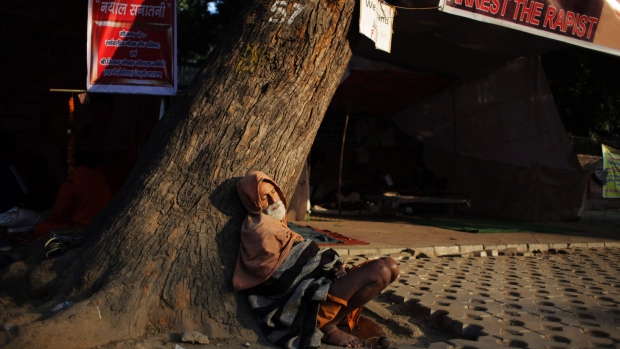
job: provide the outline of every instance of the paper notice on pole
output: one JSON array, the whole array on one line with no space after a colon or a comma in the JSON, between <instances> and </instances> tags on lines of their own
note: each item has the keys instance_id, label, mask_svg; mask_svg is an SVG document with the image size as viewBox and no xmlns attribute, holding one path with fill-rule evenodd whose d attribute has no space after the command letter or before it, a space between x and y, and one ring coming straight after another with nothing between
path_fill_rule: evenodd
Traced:
<instances>
[{"instance_id":1,"label":"paper notice on pole","mask_svg":"<svg viewBox=\"0 0 620 349\"><path fill-rule=\"evenodd\" d=\"M375 42L375 48L389 53L391 49L392 30L395 13L395 8L387 4L382 3L377 0L360 0L360 32Z\"/></svg>"}]
</instances>

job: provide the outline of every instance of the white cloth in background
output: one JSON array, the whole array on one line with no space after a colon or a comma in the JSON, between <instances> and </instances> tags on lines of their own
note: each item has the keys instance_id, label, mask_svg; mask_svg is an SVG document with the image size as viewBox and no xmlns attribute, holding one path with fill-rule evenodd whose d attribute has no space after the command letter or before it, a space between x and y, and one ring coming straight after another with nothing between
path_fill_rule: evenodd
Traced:
<instances>
[{"instance_id":1,"label":"white cloth in background","mask_svg":"<svg viewBox=\"0 0 620 349\"><path fill-rule=\"evenodd\" d=\"M26 232L34 230L35 226L43 221L44 217L42 214L35 211L17 207L13 207L7 211L0 214L0 227L6 227L8 233L13 233Z\"/></svg>"}]
</instances>

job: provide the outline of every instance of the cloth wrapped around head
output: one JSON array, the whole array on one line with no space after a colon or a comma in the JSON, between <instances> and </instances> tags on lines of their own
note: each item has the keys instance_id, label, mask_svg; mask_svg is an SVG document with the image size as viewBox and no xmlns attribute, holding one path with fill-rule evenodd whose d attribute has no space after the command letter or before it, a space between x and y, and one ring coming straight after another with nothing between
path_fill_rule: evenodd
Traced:
<instances>
[{"instance_id":1,"label":"cloth wrapped around head","mask_svg":"<svg viewBox=\"0 0 620 349\"><path fill-rule=\"evenodd\" d=\"M294 242L303 240L302 236L288 229L285 219L279 220L263 213L259 191L259 186L262 181L272 184L286 208L287 203L279 186L263 172L254 171L249 173L237 183L238 194L248 213L242 226L240 237L241 241L238 258L232 280L234 289L238 291L253 287L267 280L285 260Z\"/></svg>"}]
</instances>

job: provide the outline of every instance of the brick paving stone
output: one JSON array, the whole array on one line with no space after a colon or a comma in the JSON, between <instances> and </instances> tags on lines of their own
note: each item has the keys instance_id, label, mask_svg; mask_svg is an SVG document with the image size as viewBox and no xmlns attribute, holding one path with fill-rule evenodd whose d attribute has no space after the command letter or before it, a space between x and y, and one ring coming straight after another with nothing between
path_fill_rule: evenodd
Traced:
<instances>
[{"instance_id":1,"label":"brick paving stone","mask_svg":"<svg viewBox=\"0 0 620 349\"><path fill-rule=\"evenodd\" d=\"M556 308L561 311L572 312L572 309L575 309L573 305L572 307L567 298L562 297L560 297L556 299L549 303L553 303L553 307Z\"/></svg>"},{"instance_id":2,"label":"brick paving stone","mask_svg":"<svg viewBox=\"0 0 620 349\"><path fill-rule=\"evenodd\" d=\"M620 296L604 292L600 294L593 294L592 296L597 302L599 306L608 309L617 309L619 304L618 300Z\"/></svg>"},{"instance_id":3,"label":"brick paving stone","mask_svg":"<svg viewBox=\"0 0 620 349\"><path fill-rule=\"evenodd\" d=\"M413 276L422 277L428 275L429 271L427 269L421 268L413 268L409 267L411 268L407 268L406 273L405 271L401 269L400 272L401 275L405 275L405 274Z\"/></svg>"},{"instance_id":4,"label":"brick paving stone","mask_svg":"<svg viewBox=\"0 0 620 349\"><path fill-rule=\"evenodd\" d=\"M522 326L513 326L509 323L506 322L501 319L494 317L490 317L492 318L487 319L481 324L482 328L479 335L495 335L505 333L510 333L517 336L519 332L530 331Z\"/></svg>"},{"instance_id":5,"label":"brick paving stone","mask_svg":"<svg viewBox=\"0 0 620 349\"><path fill-rule=\"evenodd\" d=\"M399 247L400 248L379 248L379 254L382 256L389 256L395 259L393 256L396 256L397 258L401 258L401 253L405 253L409 254L407 251Z\"/></svg>"},{"instance_id":6,"label":"brick paving stone","mask_svg":"<svg viewBox=\"0 0 620 349\"><path fill-rule=\"evenodd\" d=\"M435 256L454 255L460 254L460 250L458 245L454 245L452 246L439 246L433 247L434 254Z\"/></svg>"},{"instance_id":7,"label":"brick paving stone","mask_svg":"<svg viewBox=\"0 0 620 349\"><path fill-rule=\"evenodd\" d=\"M580 320L571 313L567 312L558 312L554 314L536 314L543 320L548 322L559 323L566 325L576 325L580 324Z\"/></svg>"},{"instance_id":8,"label":"brick paving stone","mask_svg":"<svg viewBox=\"0 0 620 349\"><path fill-rule=\"evenodd\" d=\"M484 246L481 244L479 245L461 245L459 249L461 254L471 253L484 250Z\"/></svg>"},{"instance_id":9,"label":"brick paving stone","mask_svg":"<svg viewBox=\"0 0 620 349\"><path fill-rule=\"evenodd\" d=\"M507 245L505 244L485 244L483 245L486 251L487 250L502 250L502 251L507 249Z\"/></svg>"},{"instance_id":10,"label":"brick paving stone","mask_svg":"<svg viewBox=\"0 0 620 349\"><path fill-rule=\"evenodd\" d=\"M370 301L364 305L364 311L368 310L370 312L376 316L377 316L383 320L386 321L392 318L392 313L379 304L373 301Z\"/></svg>"},{"instance_id":11,"label":"brick paving stone","mask_svg":"<svg viewBox=\"0 0 620 349\"><path fill-rule=\"evenodd\" d=\"M549 248L549 244L528 244L528 251L530 252L538 250L543 252L548 250Z\"/></svg>"},{"instance_id":12,"label":"brick paving stone","mask_svg":"<svg viewBox=\"0 0 620 349\"><path fill-rule=\"evenodd\" d=\"M563 250L567 249L569 244L567 243L550 243L549 245L550 249L554 249L558 250L562 249Z\"/></svg>"},{"instance_id":13,"label":"brick paving stone","mask_svg":"<svg viewBox=\"0 0 620 349\"><path fill-rule=\"evenodd\" d=\"M409 291L403 288L404 289L397 289L389 295L389 299L397 303L404 303L410 301L415 298Z\"/></svg>"},{"instance_id":14,"label":"brick paving stone","mask_svg":"<svg viewBox=\"0 0 620 349\"><path fill-rule=\"evenodd\" d=\"M483 303L469 301L462 304L466 307L475 311L485 312L487 314L491 316L495 316L498 314L502 313L505 309L502 304L491 300Z\"/></svg>"},{"instance_id":15,"label":"brick paving stone","mask_svg":"<svg viewBox=\"0 0 620 349\"><path fill-rule=\"evenodd\" d=\"M620 316L604 310L600 308L596 307L588 307L587 310L574 310L570 311L570 314L581 322L600 322L609 323L620 322Z\"/></svg>"},{"instance_id":16,"label":"brick paving stone","mask_svg":"<svg viewBox=\"0 0 620 349\"><path fill-rule=\"evenodd\" d=\"M418 306L414 309L417 311L426 316L431 316L435 317L439 316L441 317L446 315L447 313L448 312L439 305L431 303L424 303L420 302L415 304Z\"/></svg>"},{"instance_id":17,"label":"brick paving stone","mask_svg":"<svg viewBox=\"0 0 620 349\"><path fill-rule=\"evenodd\" d=\"M568 302L572 310L586 310L590 308L594 308L600 306L599 302L594 298L590 296L586 295L577 294L576 296L571 296Z\"/></svg>"},{"instance_id":18,"label":"brick paving stone","mask_svg":"<svg viewBox=\"0 0 620 349\"><path fill-rule=\"evenodd\" d=\"M527 251L527 244L507 244L506 250L509 250L513 249L517 251Z\"/></svg>"},{"instance_id":19,"label":"brick paving stone","mask_svg":"<svg viewBox=\"0 0 620 349\"><path fill-rule=\"evenodd\" d=\"M593 323L591 326L585 325L574 326L579 329L588 340L594 344L603 344L611 342L616 343L620 343L620 328L616 325L605 323Z\"/></svg>"},{"instance_id":20,"label":"brick paving stone","mask_svg":"<svg viewBox=\"0 0 620 349\"><path fill-rule=\"evenodd\" d=\"M519 300L511 299L507 299L503 298L505 299L499 299L495 301L499 304L501 304L502 310L502 312L497 314L499 315L504 314L525 313L529 311L528 310Z\"/></svg>"},{"instance_id":21,"label":"brick paving stone","mask_svg":"<svg viewBox=\"0 0 620 349\"><path fill-rule=\"evenodd\" d=\"M593 249L583 247L571 249L565 254L547 252L530 257L507 255L495 257L445 257L430 259L400 258L402 276L395 287L390 286L391 297L400 301L415 301L413 312L441 318L447 329L465 336L488 335L479 337L477 347L486 347L480 342L493 343L490 347L511 346L519 347L526 343L529 348L560 348L615 347L620 341L620 250L605 248ZM552 246L559 249L565 246Z\"/></svg>"},{"instance_id":22,"label":"brick paving stone","mask_svg":"<svg viewBox=\"0 0 620 349\"><path fill-rule=\"evenodd\" d=\"M368 258L360 256L346 256L346 257L342 259L344 260L345 264L351 265L351 266L355 265L360 264L368 260Z\"/></svg>"},{"instance_id":23,"label":"brick paving stone","mask_svg":"<svg viewBox=\"0 0 620 349\"><path fill-rule=\"evenodd\" d=\"M531 331L526 327L527 313L521 313L511 312L510 315L507 313L502 313L502 317L492 316L484 318L480 324L483 328L481 332L491 335L508 334L513 335L517 335L523 332Z\"/></svg>"},{"instance_id":24,"label":"brick paving stone","mask_svg":"<svg viewBox=\"0 0 620 349\"><path fill-rule=\"evenodd\" d=\"M410 285L414 290L421 291L426 291L435 294L441 293L443 290L443 285L440 284L436 282L426 280L422 280L412 285Z\"/></svg>"},{"instance_id":25,"label":"brick paving stone","mask_svg":"<svg viewBox=\"0 0 620 349\"><path fill-rule=\"evenodd\" d=\"M416 247L412 249L414 251L414 255L418 256L419 254L429 257L435 257L435 255L434 248L429 246L430 247Z\"/></svg>"},{"instance_id":26,"label":"brick paving stone","mask_svg":"<svg viewBox=\"0 0 620 349\"><path fill-rule=\"evenodd\" d=\"M517 334L509 333L507 332L493 335L493 337L497 338L503 346L512 347L535 349L547 349L554 343L549 339L539 333L530 331L522 331Z\"/></svg>"},{"instance_id":27,"label":"brick paving stone","mask_svg":"<svg viewBox=\"0 0 620 349\"><path fill-rule=\"evenodd\" d=\"M454 332L462 335L468 337L474 337L479 336L484 328L482 325L482 319L472 318L452 319L451 316L446 316L444 322L444 326ZM450 321L448 325L446 325L446 321Z\"/></svg>"},{"instance_id":28,"label":"brick paving stone","mask_svg":"<svg viewBox=\"0 0 620 349\"><path fill-rule=\"evenodd\" d=\"M501 288L502 294L503 292L504 297L518 298L523 299L535 299L538 294L535 289L526 286L516 287L511 287L506 285Z\"/></svg>"},{"instance_id":29,"label":"brick paving stone","mask_svg":"<svg viewBox=\"0 0 620 349\"><path fill-rule=\"evenodd\" d=\"M572 283L564 285L557 287L558 292L560 293L560 297L564 298L567 301L571 303L576 303L570 301L574 300L581 300L585 302L592 298L588 293L587 289L583 285L575 284L579 281L573 280Z\"/></svg>"},{"instance_id":30,"label":"brick paving stone","mask_svg":"<svg viewBox=\"0 0 620 349\"><path fill-rule=\"evenodd\" d=\"M486 252L488 256L492 257L496 257L499 256L499 249L496 249L484 247L487 248L485 252Z\"/></svg>"},{"instance_id":31,"label":"brick paving stone","mask_svg":"<svg viewBox=\"0 0 620 349\"><path fill-rule=\"evenodd\" d=\"M470 290L477 285L475 282L469 280L465 280L457 279L454 274L453 276L452 274L450 281L449 279L449 283L452 287L456 287L464 289L469 291Z\"/></svg>"},{"instance_id":32,"label":"brick paving stone","mask_svg":"<svg viewBox=\"0 0 620 349\"><path fill-rule=\"evenodd\" d=\"M479 337L477 341L473 341L464 339L452 339L447 341L449 346L445 348L453 349L458 348L479 349L492 348L496 348L500 346L500 344L497 338L486 336Z\"/></svg>"},{"instance_id":33,"label":"brick paving stone","mask_svg":"<svg viewBox=\"0 0 620 349\"><path fill-rule=\"evenodd\" d=\"M547 327L557 329L559 329L566 325L556 322L551 322L546 319L531 313L525 312L508 312L500 314L498 317L500 323L504 325L508 325L512 326L511 329L516 330L521 328L526 329L531 331Z\"/></svg>"},{"instance_id":34,"label":"brick paving stone","mask_svg":"<svg viewBox=\"0 0 620 349\"><path fill-rule=\"evenodd\" d=\"M444 302L438 301L435 303L441 306L441 310L446 311L446 315L443 322L443 323L446 328L451 328L455 332L459 334L463 334L463 332L451 327L454 320L465 320L466 318L470 318L477 321L481 321L483 317L482 315L478 315L475 311L471 311L464 306L464 305L457 302L445 302L445 299ZM483 315L488 316L487 313Z\"/></svg>"},{"instance_id":35,"label":"brick paving stone","mask_svg":"<svg viewBox=\"0 0 620 349\"><path fill-rule=\"evenodd\" d=\"M534 331L539 333L554 342L554 346L558 343L562 343L566 345L570 348L588 348L592 346L591 342L587 335L584 334L583 330L577 327L573 326L565 326L558 330L546 329L542 329Z\"/></svg>"},{"instance_id":36,"label":"brick paving stone","mask_svg":"<svg viewBox=\"0 0 620 349\"><path fill-rule=\"evenodd\" d=\"M333 248L335 247L331 248L334 249L343 259L351 255L349 251L349 249L345 248Z\"/></svg>"},{"instance_id":37,"label":"brick paving stone","mask_svg":"<svg viewBox=\"0 0 620 349\"><path fill-rule=\"evenodd\" d=\"M541 308L545 309L547 307L542 307L538 304L536 302L534 299L520 299L517 301L513 301L509 303L506 303L506 305L511 305L519 306L519 312L526 312L534 314L541 314L540 310ZM551 313L545 312L547 313L543 312L542 315L546 315Z\"/></svg>"},{"instance_id":38,"label":"brick paving stone","mask_svg":"<svg viewBox=\"0 0 620 349\"><path fill-rule=\"evenodd\" d=\"M435 270L431 270L426 276L425 278L421 278L422 280L431 281L435 283L439 283L444 284L449 282L450 278L450 276L446 274L442 271Z\"/></svg>"}]
</instances>

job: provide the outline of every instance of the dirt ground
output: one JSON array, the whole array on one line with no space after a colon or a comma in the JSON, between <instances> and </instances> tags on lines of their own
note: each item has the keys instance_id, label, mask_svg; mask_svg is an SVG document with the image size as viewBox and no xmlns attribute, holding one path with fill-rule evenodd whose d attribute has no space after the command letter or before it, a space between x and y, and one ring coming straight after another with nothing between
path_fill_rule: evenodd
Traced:
<instances>
[{"instance_id":1,"label":"dirt ground","mask_svg":"<svg viewBox=\"0 0 620 349\"><path fill-rule=\"evenodd\" d=\"M363 314L372 319L384 329L390 342L390 348L406 346L414 346L425 348L434 343L456 338L463 338L454 333L447 332L439 323L434 323L433 319L417 315L412 305L408 304L395 304L384 299L381 295L375 300L379 305L392 313L392 317L387 321L369 312ZM145 349L149 348L160 349L178 348L177 345L185 349L195 349L209 347L226 349L247 348L246 342L242 338L225 342L212 341L207 345L184 343L180 341L180 335L176 334L171 335L165 334L153 334L153 335L135 340L113 343L104 346L100 346L91 349L119 349L130 348ZM268 343L261 341L249 343L249 348L276 348ZM372 340L368 342L367 348L377 348L377 344ZM332 346L323 346L327 348Z\"/></svg>"},{"instance_id":2,"label":"dirt ground","mask_svg":"<svg viewBox=\"0 0 620 349\"><path fill-rule=\"evenodd\" d=\"M42 300L34 298L30 299L24 296L34 291L44 292L46 283L52 282L54 265L52 260L44 260L34 272L29 272L27 261L16 262L0 271L0 318L3 325L0 334L0 348L20 333L21 328L38 319L50 315L49 306L44 304ZM375 310L378 306L383 316L377 316L373 312L366 310L362 313L372 319L384 329L390 342L390 348L402 346L417 346L424 348L435 342L441 342L453 338L459 338L456 334L447 332L431 319L418 314L412 305L390 302L387 295L381 295L374 300ZM242 348L265 348L275 348L264 340L253 341L248 343L244 338L235 339L222 342L211 340L208 345L187 343L181 341L181 334L175 333L153 333L141 338L110 343L92 348L94 349L116 349L125 348L148 349L174 349L221 348L225 349ZM57 348L67 348L71 347L70 343L63 343L59 342ZM370 342L367 347L378 347ZM46 280L42 275L48 275Z\"/></svg>"},{"instance_id":3,"label":"dirt ground","mask_svg":"<svg viewBox=\"0 0 620 349\"><path fill-rule=\"evenodd\" d=\"M431 343L440 342L456 338L463 338L440 329L440 324L434 324L432 319L425 319L412 313L412 306L404 304L393 304L379 300L380 305L393 312L393 316L390 320L385 321L371 314L365 314L381 326L385 331L390 342L390 348L406 346L414 346L422 348L428 347ZM211 341L209 345L194 344L181 342L179 334L154 334L140 339L111 343L91 349L123 349L127 348L146 349L180 349L179 346L184 349L215 348L229 349L256 348L277 348L261 340L249 343L249 348L242 338L225 342ZM376 343L372 342L366 347L371 348L377 348ZM331 346L322 346L326 348L336 348Z\"/></svg>"}]
</instances>

